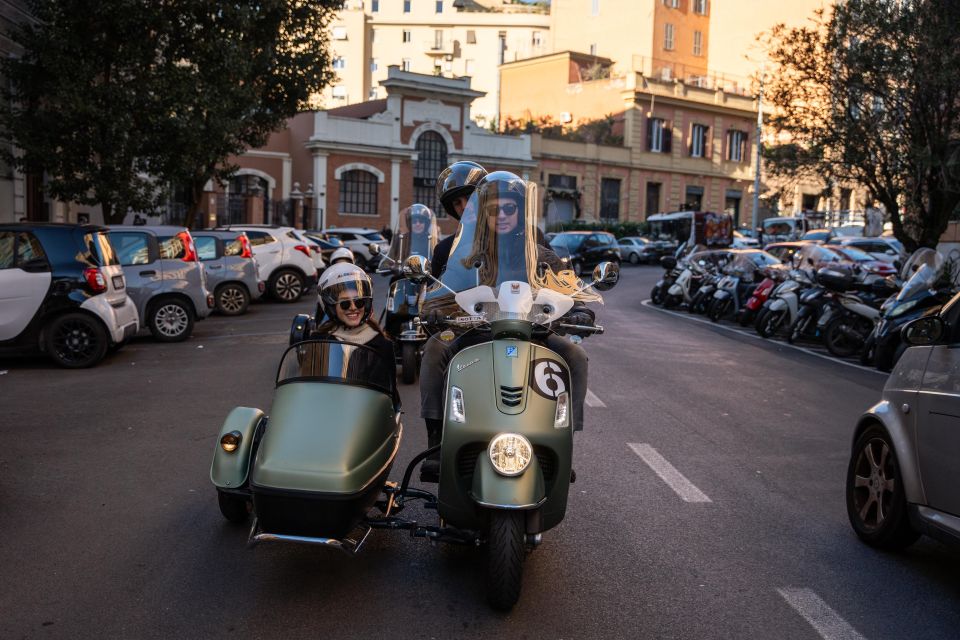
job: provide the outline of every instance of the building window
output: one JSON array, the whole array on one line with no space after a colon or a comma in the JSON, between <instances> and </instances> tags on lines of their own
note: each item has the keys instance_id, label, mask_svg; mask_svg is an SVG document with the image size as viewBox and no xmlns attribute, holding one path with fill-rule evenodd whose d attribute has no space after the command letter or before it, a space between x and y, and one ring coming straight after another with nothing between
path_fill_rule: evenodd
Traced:
<instances>
[{"instance_id":1,"label":"building window","mask_svg":"<svg viewBox=\"0 0 960 640\"><path fill-rule=\"evenodd\" d=\"M367 171L358 169L343 172L340 179L339 212L344 213L362 215L377 215L377 201L378 181L375 175Z\"/></svg>"},{"instance_id":2,"label":"building window","mask_svg":"<svg viewBox=\"0 0 960 640\"><path fill-rule=\"evenodd\" d=\"M696 158L704 158L707 154L707 146L709 129L706 125L698 124L694 124L691 129L690 152L690 156Z\"/></svg>"},{"instance_id":3,"label":"building window","mask_svg":"<svg viewBox=\"0 0 960 640\"><path fill-rule=\"evenodd\" d=\"M663 0L663 4L671 8L675 8L679 9L680 7L680 0Z\"/></svg>"},{"instance_id":4,"label":"building window","mask_svg":"<svg viewBox=\"0 0 960 640\"><path fill-rule=\"evenodd\" d=\"M344 58L340 56L336 56L333 60L332 65L333 69L345 69L346 66Z\"/></svg>"},{"instance_id":5,"label":"building window","mask_svg":"<svg viewBox=\"0 0 960 640\"><path fill-rule=\"evenodd\" d=\"M476 44L477 40L476 39L476 34L475 30L468 30L466 34L466 40L467 44Z\"/></svg>"},{"instance_id":6,"label":"building window","mask_svg":"<svg viewBox=\"0 0 960 640\"><path fill-rule=\"evenodd\" d=\"M743 162L746 158L746 153L747 133L739 130L731 130L727 132L727 160L738 162Z\"/></svg>"},{"instance_id":7,"label":"building window","mask_svg":"<svg viewBox=\"0 0 960 640\"><path fill-rule=\"evenodd\" d=\"M600 0L591 0L591 16L598 16L600 11Z\"/></svg>"},{"instance_id":8,"label":"building window","mask_svg":"<svg viewBox=\"0 0 960 640\"><path fill-rule=\"evenodd\" d=\"M404 0L403 3L403 12L406 13L410 13L411 9L411 0Z\"/></svg>"},{"instance_id":9,"label":"building window","mask_svg":"<svg viewBox=\"0 0 960 640\"><path fill-rule=\"evenodd\" d=\"M663 46L664 50L674 50L674 26L667 22L664 26L664 44Z\"/></svg>"},{"instance_id":10,"label":"building window","mask_svg":"<svg viewBox=\"0 0 960 640\"><path fill-rule=\"evenodd\" d=\"M418 138L416 143L417 159L414 165L414 201L429 206L439 217L443 217L444 211L438 200L435 186L437 177L448 164L447 155L447 143L439 133L432 131L426 131Z\"/></svg>"},{"instance_id":11,"label":"building window","mask_svg":"<svg viewBox=\"0 0 960 640\"><path fill-rule=\"evenodd\" d=\"M379 0L372 0L371 5L371 11L375 13L379 11Z\"/></svg>"},{"instance_id":12,"label":"building window","mask_svg":"<svg viewBox=\"0 0 960 640\"><path fill-rule=\"evenodd\" d=\"M443 46L443 30L434 30L434 39L433 50L442 50Z\"/></svg>"},{"instance_id":13,"label":"building window","mask_svg":"<svg viewBox=\"0 0 960 640\"><path fill-rule=\"evenodd\" d=\"M403 43L407 43L411 42L411 31L409 30L403 30L402 33L402 41Z\"/></svg>"},{"instance_id":14,"label":"building window","mask_svg":"<svg viewBox=\"0 0 960 640\"><path fill-rule=\"evenodd\" d=\"M541 47L541 35L540 31L532 31L532 47Z\"/></svg>"},{"instance_id":15,"label":"building window","mask_svg":"<svg viewBox=\"0 0 960 640\"><path fill-rule=\"evenodd\" d=\"M653 182L648 182L646 186L646 193L645 212L646 216L654 215L660 211L660 203L661 183Z\"/></svg>"},{"instance_id":16,"label":"building window","mask_svg":"<svg viewBox=\"0 0 960 640\"><path fill-rule=\"evenodd\" d=\"M600 218L603 220L615 221L619 219L620 203L620 196L621 180L612 178L601 178L601 191Z\"/></svg>"},{"instance_id":17,"label":"building window","mask_svg":"<svg viewBox=\"0 0 960 640\"><path fill-rule=\"evenodd\" d=\"M332 28L332 36L334 40L347 40L347 31L346 27L341 26L337 26Z\"/></svg>"},{"instance_id":18,"label":"building window","mask_svg":"<svg viewBox=\"0 0 960 640\"><path fill-rule=\"evenodd\" d=\"M707 8L708 4L707 0L693 0L693 6L695 14L703 15L707 15Z\"/></svg>"},{"instance_id":19,"label":"building window","mask_svg":"<svg viewBox=\"0 0 960 640\"><path fill-rule=\"evenodd\" d=\"M337 100L347 100L347 91L345 86L341 85L333 86L332 93L332 97Z\"/></svg>"},{"instance_id":20,"label":"building window","mask_svg":"<svg viewBox=\"0 0 960 640\"><path fill-rule=\"evenodd\" d=\"M548 177L548 188L562 190L576 191L577 187L577 177L569 175L550 174Z\"/></svg>"},{"instance_id":21,"label":"building window","mask_svg":"<svg viewBox=\"0 0 960 640\"><path fill-rule=\"evenodd\" d=\"M402 60L401 70L405 71L411 71L411 60L406 58Z\"/></svg>"},{"instance_id":22,"label":"building window","mask_svg":"<svg viewBox=\"0 0 960 640\"><path fill-rule=\"evenodd\" d=\"M702 31L694 31L693 38L693 56L702 56Z\"/></svg>"},{"instance_id":23,"label":"building window","mask_svg":"<svg viewBox=\"0 0 960 640\"><path fill-rule=\"evenodd\" d=\"M435 11L438 15L439 14L443 12L443 1L441 0L436 0L435 5Z\"/></svg>"},{"instance_id":24,"label":"building window","mask_svg":"<svg viewBox=\"0 0 960 640\"><path fill-rule=\"evenodd\" d=\"M671 150L671 142L672 134L665 120L661 118L649 118L647 130L647 150L652 152L663 153L669 153Z\"/></svg>"}]
</instances>

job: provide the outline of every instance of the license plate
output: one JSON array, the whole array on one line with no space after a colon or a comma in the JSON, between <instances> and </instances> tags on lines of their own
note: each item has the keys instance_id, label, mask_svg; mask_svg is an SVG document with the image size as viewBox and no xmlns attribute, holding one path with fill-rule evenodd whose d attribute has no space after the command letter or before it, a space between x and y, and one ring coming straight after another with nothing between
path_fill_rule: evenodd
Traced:
<instances>
[{"instance_id":1,"label":"license plate","mask_svg":"<svg viewBox=\"0 0 960 640\"><path fill-rule=\"evenodd\" d=\"M124 276L120 275L116 275L118 276L113 276L112 280L113 286L115 290L123 290L125 287L125 283Z\"/></svg>"}]
</instances>

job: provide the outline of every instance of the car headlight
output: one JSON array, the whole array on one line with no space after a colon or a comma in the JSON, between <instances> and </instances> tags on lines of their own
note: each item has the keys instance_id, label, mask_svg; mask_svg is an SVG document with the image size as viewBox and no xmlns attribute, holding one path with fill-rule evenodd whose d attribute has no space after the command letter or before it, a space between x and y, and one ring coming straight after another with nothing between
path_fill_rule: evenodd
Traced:
<instances>
[{"instance_id":1,"label":"car headlight","mask_svg":"<svg viewBox=\"0 0 960 640\"><path fill-rule=\"evenodd\" d=\"M554 427L559 428L569 427L569 396L567 392L562 392L557 398L557 403Z\"/></svg>"},{"instance_id":2,"label":"car headlight","mask_svg":"<svg viewBox=\"0 0 960 640\"><path fill-rule=\"evenodd\" d=\"M917 305L918 300L914 300L905 302L893 308L889 313L889 317L895 317L901 315L905 313Z\"/></svg>"},{"instance_id":3,"label":"car headlight","mask_svg":"<svg viewBox=\"0 0 960 640\"><path fill-rule=\"evenodd\" d=\"M465 423L465 410L463 394L462 390L458 387L454 386L451 389L450 415L449 416L451 421L459 423Z\"/></svg>"},{"instance_id":4,"label":"car headlight","mask_svg":"<svg viewBox=\"0 0 960 640\"><path fill-rule=\"evenodd\" d=\"M502 475L509 476L515 476L521 474L528 467L533 455L532 445L526 438L518 434L505 433L497 436L492 440L488 448L488 455L495 470Z\"/></svg>"}]
</instances>

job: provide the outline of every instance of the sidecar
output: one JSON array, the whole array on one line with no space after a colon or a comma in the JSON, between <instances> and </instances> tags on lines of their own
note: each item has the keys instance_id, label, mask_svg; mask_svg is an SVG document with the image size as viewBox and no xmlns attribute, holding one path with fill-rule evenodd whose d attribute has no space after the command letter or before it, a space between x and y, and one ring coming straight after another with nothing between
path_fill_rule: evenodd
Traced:
<instances>
[{"instance_id":1,"label":"sidecar","mask_svg":"<svg viewBox=\"0 0 960 640\"><path fill-rule=\"evenodd\" d=\"M361 522L380 494L397 455L402 433L399 408L393 403L394 365L369 347L330 340L309 340L295 344L285 351L276 376L276 390L269 418L260 410L238 406L227 416L216 442L210 477L217 490L221 512L229 521L244 522L251 512L256 519L250 541L287 539L334 545Z\"/></svg>"}]
</instances>

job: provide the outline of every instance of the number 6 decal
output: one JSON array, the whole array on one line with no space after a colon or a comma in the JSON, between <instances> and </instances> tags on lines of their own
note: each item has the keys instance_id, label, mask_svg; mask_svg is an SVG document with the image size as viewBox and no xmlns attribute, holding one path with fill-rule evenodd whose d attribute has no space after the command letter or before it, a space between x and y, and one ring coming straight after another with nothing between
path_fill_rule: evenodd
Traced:
<instances>
[{"instance_id":1,"label":"number 6 decal","mask_svg":"<svg viewBox=\"0 0 960 640\"><path fill-rule=\"evenodd\" d=\"M561 364L553 360L545 359L537 359L532 364L530 385L540 395L551 400L555 399L569 388L569 373Z\"/></svg>"}]
</instances>

